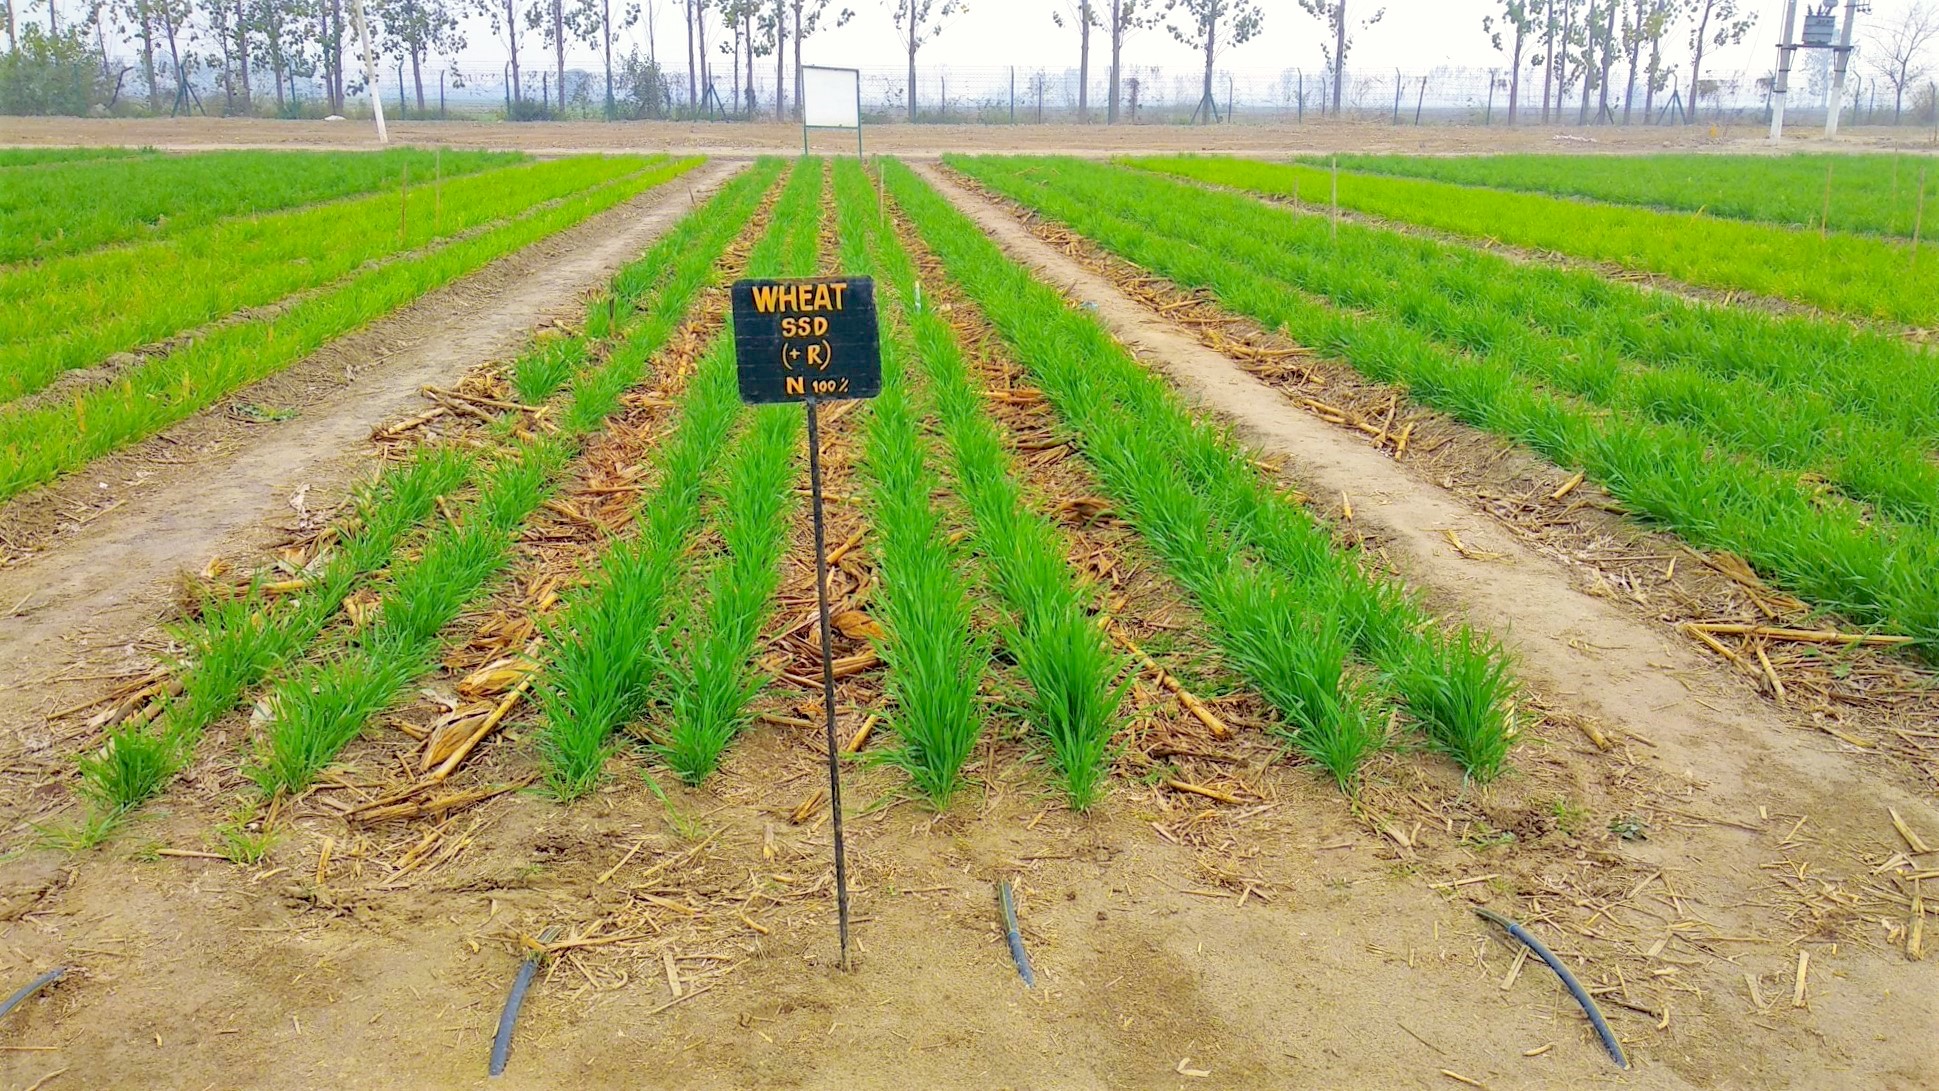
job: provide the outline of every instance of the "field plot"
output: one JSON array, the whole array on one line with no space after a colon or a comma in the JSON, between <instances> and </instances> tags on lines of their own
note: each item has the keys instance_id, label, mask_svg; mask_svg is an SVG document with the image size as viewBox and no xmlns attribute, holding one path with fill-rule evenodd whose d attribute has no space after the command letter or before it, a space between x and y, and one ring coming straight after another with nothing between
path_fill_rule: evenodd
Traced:
<instances>
[{"instance_id":1,"label":"field plot","mask_svg":"<svg viewBox=\"0 0 1939 1091\"><path fill-rule=\"evenodd\" d=\"M183 418L247 383L268 376L322 343L506 254L620 203L689 169L697 160L586 157L504 168L417 190L414 205L409 191L260 217L229 220L147 245L100 250L0 272L0 312L12 318L0 355L8 363L0 397L0 500L17 494ZM67 389L31 398L66 372L93 366Z\"/></svg>"},{"instance_id":2,"label":"field plot","mask_svg":"<svg viewBox=\"0 0 1939 1091\"><path fill-rule=\"evenodd\" d=\"M1725 292L1748 292L1837 314L1924 329L1939 327L1939 257L1927 246L1922 257L1906 241L1716 218L1693 212L1671 212L1416 179L1341 171L1338 180L1338 202L1345 209L1481 241L1667 277L1682 284ZM1297 202L1315 211L1328 208L1334 182L1330 168L1229 159L1186 157L1131 161L1146 168Z\"/></svg>"},{"instance_id":3,"label":"field plot","mask_svg":"<svg viewBox=\"0 0 1939 1091\"><path fill-rule=\"evenodd\" d=\"M88 149L85 154L63 152L43 157L24 151L0 151L0 156L26 156L40 167L9 173L0 189L0 264L80 253L102 246L169 236L225 218L272 211L410 184L427 185L437 176L453 177L523 160L519 154L470 151L443 152L406 149L355 155L308 152L215 152L191 155L120 154L124 149Z\"/></svg>"},{"instance_id":4,"label":"field plot","mask_svg":"<svg viewBox=\"0 0 1939 1091\"><path fill-rule=\"evenodd\" d=\"M1343 170L1569 196L1807 228L1827 226L1833 230L1910 237L1922 223L1921 201L1939 198L1939 171L1930 155L1648 155L1584 156L1509 154L1496 156L1430 157L1343 155L1338 161ZM1317 167L1326 163L1310 156L1303 161Z\"/></svg>"},{"instance_id":5,"label":"field plot","mask_svg":"<svg viewBox=\"0 0 1939 1091\"><path fill-rule=\"evenodd\" d=\"M975 177L1180 284L1211 289L1229 306L1302 343L1339 355L1373 378L1404 383L1423 402L1526 445L1607 485L1616 497L1701 548L1733 551L1785 588L1820 606L1912 638L1930 651L1939 637L1939 597L1909 572L1925 570L1939 555L1932 500L1939 495L1931 408L1900 413L1914 404L1939 405L1939 389L1924 353L1886 338L1836 326L1706 308L1604 282L1592 276L1515 263L1473 250L1345 224L1117 167L1083 163L980 159L963 163Z\"/></svg>"},{"instance_id":6,"label":"field plot","mask_svg":"<svg viewBox=\"0 0 1939 1091\"><path fill-rule=\"evenodd\" d=\"M1927 1082L1923 869L1931 869L1939 714L1924 667L1939 621L1911 566L1939 529L1930 476L1939 385L1897 339L1678 301L1318 217L1121 165L980 157L936 163L759 159L693 200L543 327L354 440L362 481L339 504L293 511L257 548L188 571L153 630L76 633L73 663L0 659L0 975L68 974L10 1016L0 1079L113 1085L140 1069L170 1084L473 1086L509 1054L509 1083L705 1087L1573 1086ZM628 199L692 163L639 157L495 166L446 185L436 227L390 193L205 225L128 250L373 203L324 242L277 251L286 231L247 236L267 277L338 271L200 321L196 336L69 399L62 378L0 410L20 490L83 459L101 421L182 419L405 296L362 292L364 279ZM880 321L882 395L819 407L834 681L825 693L802 407L741 403L728 285L739 277L873 276ZM1597 501L1598 537L1641 569L1564 564L1460 484L1442 448L1535 475L1541 496ZM1661 624L1722 603L1782 635L1806 612L1778 584L1827 593L1813 622L1842 628L1807 665L1787 637L1719 631L1720 669ZM1602 1040L1553 975L1475 909L1508 916L1556 948L1613 1030ZM836 965L834 831L845 821L855 967ZM358 302L286 349L283 321L341 293ZM1566 474L1408 402L1409 396L1557 458ZM254 328L283 332L229 346L244 363L160 372ZM1621 521L1618 503L1686 536L1693 550ZM831 746L845 778L840 816L826 788Z\"/></svg>"}]
</instances>

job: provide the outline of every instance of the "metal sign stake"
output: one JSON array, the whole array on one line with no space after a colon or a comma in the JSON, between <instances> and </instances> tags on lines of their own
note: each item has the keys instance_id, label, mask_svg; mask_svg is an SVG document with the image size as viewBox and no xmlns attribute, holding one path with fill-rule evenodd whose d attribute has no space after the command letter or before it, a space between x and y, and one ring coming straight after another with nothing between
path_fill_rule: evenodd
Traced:
<instances>
[{"instance_id":1,"label":"metal sign stake","mask_svg":"<svg viewBox=\"0 0 1939 1091\"><path fill-rule=\"evenodd\" d=\"M874 398L881 390L879 326L871 277L823 277L779 280L759 279L736 281L731 290L739 394L749 404L803 403L806 413L818 609L820 618L823 703L839 924L841 969L849 970L850 901L846 877L844 821L840 779L841 744L838 738L818 407L824 401Z\"/></svg>"},{"instance_id":2,"label":"metal sign stake","mask_svg":"<svg viewBox=\"0 0 1939 1091\"><path fill-rule=\"evenodd\" d=\"M828 571L823 503L817 399L810 395L805 401L807 425L818 600L821 636L822 682L824 690L824 713L839 922L840 964L844 971L849 970L849 896L846 881L844 832L840 777L840 748L837 738L831 623L828 599Z\"/></svg>"}]
</instances>

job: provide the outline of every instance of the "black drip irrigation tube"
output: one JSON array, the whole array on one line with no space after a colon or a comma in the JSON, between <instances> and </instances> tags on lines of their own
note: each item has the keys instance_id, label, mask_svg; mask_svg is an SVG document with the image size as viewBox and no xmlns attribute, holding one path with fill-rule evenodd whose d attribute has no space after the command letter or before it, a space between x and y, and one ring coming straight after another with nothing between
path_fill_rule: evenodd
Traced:
<instances>
[{"instance_id":1,"label":"black drip irrigation tube","mask_svg":"<svg viewBox=\"0 0 1939 1091\"><path fill-rule=\"evenodd\" d=\"M1619 1041L1596 1004L1578 980L1556 955L1522 925L1500 914L1476 905L1473 910L1483 918L1503 928L1532 951L1554 971L1587 1015L1606 1049L1619 1068L1628 1070L1629 1064Z\"/></svg>"},{"instance_id":2,"label":"black drip irrigation tube","mask_svg":"<svg viewBox=\"0 0 1939 1091\"><path fill-rule=\"evenodd\" d=\"M45 987L63 978L68 972L68 967L59 967L43 974L16 992L0 1006L0 1019L4 1017L21 1004Z\"/></svg>"},{"instance_id":3,"label":"black drip irrigation tube","mask_svg":"<svg viewBox=\"0 0 1939 1091\"><path fill-rule=\"evenodd\" d=\"M998 883L998 898L1010 952L1019 974L1026 986L1035 988L1035 975L1021 937L1011 884L1007 879Z\"/></svg>"},{"instance_id":4,"label":"black drip irrigation tube","mask_svg":"<svg viewBox=\"0 0 1939 1091\"><path fill-rule=\"evenodd\" d=\"M530 954L523 960L515 977L493 1039L488 1072L491 1077L502 1076L507 1066L514 1027L526 995L546 954L542 947ZM555 930L549 930L540 937L540 944L549 943L555 934Z\"/></svg>"}]
</instances>

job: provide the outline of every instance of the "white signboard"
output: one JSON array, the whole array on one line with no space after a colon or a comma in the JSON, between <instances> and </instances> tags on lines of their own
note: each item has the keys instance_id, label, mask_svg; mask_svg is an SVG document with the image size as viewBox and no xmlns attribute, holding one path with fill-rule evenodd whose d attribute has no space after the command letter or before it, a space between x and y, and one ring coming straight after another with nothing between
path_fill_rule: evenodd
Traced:
<instances>
[{"instance_id":1,"label":"white signboard","mask_svg":"<svg viewBox=\"0 0 1939 1091\"><path fill-rule=\"evenodd\" d=\"M804 125L808 128L859 129L859 71L854 69L804 66L802 70Z\"/></svg>"}]
</instances>

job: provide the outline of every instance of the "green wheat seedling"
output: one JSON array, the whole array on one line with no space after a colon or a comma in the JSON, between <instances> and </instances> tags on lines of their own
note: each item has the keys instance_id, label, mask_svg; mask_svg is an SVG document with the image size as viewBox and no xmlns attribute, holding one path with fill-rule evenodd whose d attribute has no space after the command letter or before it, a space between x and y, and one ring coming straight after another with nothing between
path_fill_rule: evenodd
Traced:
<instances>
[{"instance_id":1,"label":"green wheat seedling","mask_svg":"<svg viewBox=\"0 0 1939 1091\"><path fill-rule=\"evenodd\" d=\"M1056 526L1025 498L999 431L989 416L951 328L934 311L913 309L918 282L916 269L894 234L877 231L871 237L876 262L893 286L929 391L929 407L939 420L954 490L970 515L971 544L1005 616L998 638L1014 659L1027 687L1021 702L1027 719L1046 739L1051 764L1073 809L1084 810L1100 799L1110 761L1117 714L1130 681L1125 661L1112 651L1067 560L1066 544Z\"/></svg>"},{"instance_id":2,"label":"green wheat seedling","mask_svg":"<svg viewBox=\"0 0 1939 1091\"><path fill-rule=\"evenodd\" d=\"M1827 167L1836 166L1836 190L1830 221L1832 230L1910 236L1916 210L1919 161L1895 154L1840 154L1737 155L1671 154L1614 157L1537 154L1436 157L1340 155L1341 170L1408 177L1520 191L1577 196L1615 203L1685 211L1815 230L1820 226Z\"/></svg>"},{"instance_id":3,"label":"green wheat seedling","mask_svg":"<svg viewBox=\"0 0 1939 1091\"><path fill-rule=\"evenodd\" d=\"M617 727L639 716L661 677L654 652L674 609L673 596L684 586L701 520L703 494L742 414L736 391L730 330L704 353L681 407L671 438L662 446L654 467L657 484L639 508L636 536L604 550L583 594L573 597L547 631L551 659L534 689L544 717L539 742L548 787L562 799L578 798L598 784ZM801 171L782 190L772 223L749 256L750 273L772 272L813 195ZM615 353L610 365L617 370L641 365L646 342L637 337ZM677 325L673 314L654 312L641 325L661 345ZM702 279L688 269L669 278L665 296L697 294ZM782 166L766 159L755 168L764 178L761 188L744 195L747 215ZM583 387L581 404L616 404L616 395L604 382ZM635 273L621 296L643 289L649 278Z\"/></svg>"},{"instance_id":4,"label":"green wheat seedling","mask_svg":"<svg viewBox=\"0 0 1939 1091\"><path fill-rule=\"evenodd\" d=\"M717 767L720 755L749 720L748 705L766 680L751 666L752 655L779 585L781 555L786 543L802 418L789 406L772 406L755 409L753 423L726 465L717 524L725 557L709 574L700 592L702 605L688 611L658 663L668 682L665 738L653 747L668 766L689 784L698 784Z\"/></svg>"},{"instance_id":5,"label":"green wheat seedling","mask_svg":"<svg viewBox=\"0 0 1939 1091\"><path fill-rule=\"evenodd\" d=\"M886 173L900 203L1032 371L1060 414L1070 422L1086 456L1172 571L1205 608L1221 649L1283 712L1296 744L1342 780L1384 739L1386 687L1395 685L1405 697L1425 663L1477 655L1499 664L1499 648L1437 643L1425 618L1403 593L1365 576L1312 519L1259 483L1228 438L1194 423L1181 404L1089 318L1067 309L1061 298L1005 258L906 169L892 165ZM1490 682L1456 702L1429 702L1431 688L1422 684L1419 716L1431 738L1505 729L1512 688L1505 666L1477 672L1466 662L1438 664L1434 678L1485 678ZM1475 776L1490 776L1498 767L1482 748L1449 748ZM1348 653L1357 649L1378 665L1382 682L1345 669ZM1458 710L1470 720L1450 725L1431 719ZM1437 655L1409 651L1419 644Z\"/></svg>"},{"instance_id":6,"label":"green wheat seedling","mask_svg":"<svg viewBox=\"0 0 1939 1091\"><path fill-rule=\"evenodd\" d=\"M394 148L379 152L227 151L189 155L160 154L151 149L10 149L0 153L0 168L35 161L41 164L31 171L12 170L5 176L9 205L0 216L0 264L50 259L119 243L133 245L191 233L223 220L264 214L398 187L404 170L414 179L429 179L438 171L447 179L526 161L519 153Z\"/></svg>"},{"instance_id":7,"label":"green wheat seedling","mask_svg":"<svg viewBox=\"0 0 1939 1091\"><path fill-rule=\"evenodd\" d=\"M1583 469L1639 515L1671 530L1698 548L1734 551L1788 592L1863 623L1913 635L1929 657L1939 646L1939 589L1920 575L1939 563L1939 533L1924 525L1885 526L1855 503L1828 502L1807 480L1739 458L1719 458L1706 439L1692 430L1596 409L1530 382L1500 357L1456 352L1398 321L1317 300L1274 279L1270 270L1210 252L1187 237L1157 234L1118 211L1109 186L1087 186L1067 195L1062 187L1070 176L1116 172L1121 188L1150 198L1136 172L1068 163L1024 168L980 159L964 165L985 181L1083 232L1128 259L1183 284L1213 289L1226 305L1346 361L1376 381L1406 383L1414 398L1476 426L1516 439L1565 467ZM1218 218L1203 201L1226 196L1174 184L1169 201L1206 219ZM1256 205L1238 224L1264 234L1280 229L1267 221L1291 219L1283 211ZM1907 399L1925 398L1930 378L1905 386Z\"/></svg>"},{"instance_id":8,"label":"green wheat seedling","mask_svg":"<svg viewBox=\"0 0 1939 1091\"><path fill-rule=\"evenodd\" d=\"M205 604L197 623L183 627L177 637L190 651L178 668L184 690L151 727L118 730L99 753L83 759L82 791L93 803L95 839L156 792L186 763L206 726L236 706L245 693L316 638L359 579L386 566L407 536L430 517L437 499L460 487L471 474L498 483L487 519L499 523L541 500L537 474L556 472L563 463L565 446L553 443L522 462L487 467L468 448L422 448L410 461L388 469L361 500L338 548L309 586L292 598L270 603L257 594ZM644 257L615 277L632 285L629 302L661 278L669 289L655 297L648 317L602 367L637 378L671 329L664 315L685 313L717 256L738 232L780 170L778 163L764 160L724 187L701 211L684 219ZM582 411L567 415L584 432L597 427L600 420ZM299 771L308 762L299 755L288 770ZM625 337L629 326L624 323L609 334ZM571 407L578 410L588 398L576 396Z\"/></svg>"},{"instance_id":9,"label":"green wheat seedling","mask_svg":"<svg viewBox=\"0 0 1939 1091\"><path fill-rule=\"evenodd\" d=\"M1140 194L1117 215L1192 242L1224 260L1240 262L1344 307L1391 317L1453 349L1492 359L1571 396L1643 419L1685 426L1723 450L1754 458L1781 471L1816 473L1895 520L1939 523L1939 466L1930 462L1927 445L1939 435L1939 387L1927 368L1910 366L1915 349L1843 330L1842 338L1820 336L1814 349L1827 355L1806 369L1810 344L1790 335L1803 321L1777 322L1754 315L1756 337L1733 344L1712 335L1706 351L1671 356L1631 355L1621 346L1638 339L1669 349L1661 337L1637 338L1629 334L1646 316L1737 329L1707 308L1611 285L1588 274L1533 266L1454 246L1353 230L1322 252L1318 221L1268 213L1256 227L1237 231L1193 213L1142 213L1157 191L1180 191L1174 182L1133 178ZM1856 397L1849 359L1834 368L1831 353L1847 356L1860 349L1871 373L1879 377L1877 397ZM1206 195L1223 203L1233 196Z\"/></svg>"},{"instance_id":10,"label":"green wheat seedling","mask_svg":"<svg viewBox=\"0 0 1939 1091\"><path fill-rule=\"evenodd\" d=\"M334 338L507 254L618 204L684 170L691 160L665 167L651 168L592 185L557 203L523 213L479 233L345 278L336 286L297 302L280 314L215 328L172 352L131 368L116 384L86 390L67 404L0 410L0 502L192 415L233 390L275 373Z\"/></svg>"},{"instance_id":11,"label":"green wheat seedling","mask_svg":"<svg viewBox=\"0 0 1939 1091\"><path fill-rule=\"evenodd\" d=\"M184 332L244 309L269 304L297 292L327 288L374 262L390 261L652 166L655 160L587 159L502 168L446 182L436 231L427 209L400 239L398 196L389 194L263 216L222 221L163 241L60 258L20 270L0 270L0 404L40 389L61 373Z\"/></svg>"},{"instance_id":12,"label":"green wheat seedling","mask_svg":"<svg viewBox=\"0 0 1939 1091\"><path fill-rule=\"evenodd\" d=\"M1589 203L1573 199L1474 188L1424 180L1346 173L1340 176L1339 198L1341 206L1462 235L1665 275L1687 283L1791 299L1835 312L1929 328L1939 317L1939 275L1931 264L1913 265L1907 249L1896 240L1812 231L1684 213ZM1155 169L1282 196L1299 184L1309 193L1325 192L1331 177L1318 167L1226 159L1170 158L1137 161Z\"/></svg>"},{"instance_id":13,"label":"green wheat seedling","mask_svg":"<svg viewBox=\"0 0 1939 1091\"><path fill-rule=\"evenodd\" d=\"M880 581L875 616L884 633L874 642L885 664L890 710L887 721L899 742L885 757L908 773L918 792L941 810L962 783L962 768L974 750L983 726L977 696L990 659L989 642L972 628L973 609L965 572L941 513L931 499L941 488L911 395L904 339L897 335L882 341L882 393L871 403L861 475L866 484L877 542L875 554ZM854 274L873 271L870 243L876 215L872 186L860 166L842 159L835 170L843 268Z\"/></svg>"},{"instance_id":14,"label":"green wheat seedling","mask_svg":"<svg viewBox=\"0 0 1939 1091\"><path fill-rule=\"evenodd\" d=\"M736 449L728 457L714 520L724 555L709 569L696 601L683 604L665 639L655 643L655 669L667 680L663 732L652 748L686 783L697 784L717 768L720 756L752 716L748 706L765 681L751 660L780 582L780 564L794 502L794 482L803 418L787 406L757 407ZM818 241L823 175L819 160L807 160L791 180L775 219L787 230L780 247L778 271L785 275L805 275L815 268Z\"/></svg>"}]
</instances>

